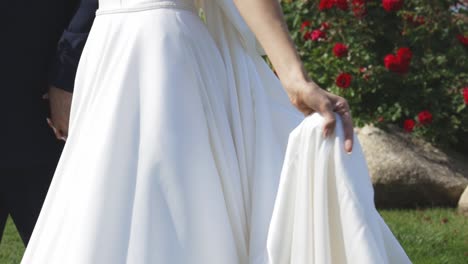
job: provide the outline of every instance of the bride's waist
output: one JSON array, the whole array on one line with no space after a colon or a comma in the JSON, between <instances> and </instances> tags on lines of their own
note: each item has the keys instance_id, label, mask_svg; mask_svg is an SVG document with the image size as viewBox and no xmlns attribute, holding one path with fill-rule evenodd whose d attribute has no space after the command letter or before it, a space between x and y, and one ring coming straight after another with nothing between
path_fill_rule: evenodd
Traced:
<instances>
[{"instance_id":1,"label":"bride's waist","mask_svg":"<svg viewBox=\"0 0 468 264\"><path fill-rule=\"evenodd\" d=\"M117 13L123 13L143 11L148 10L165 8L166 9L180 9L192 11L196 10L193 0L99 0L99 8L96 13L98 15Z\"/></svg>"}]
</instances>

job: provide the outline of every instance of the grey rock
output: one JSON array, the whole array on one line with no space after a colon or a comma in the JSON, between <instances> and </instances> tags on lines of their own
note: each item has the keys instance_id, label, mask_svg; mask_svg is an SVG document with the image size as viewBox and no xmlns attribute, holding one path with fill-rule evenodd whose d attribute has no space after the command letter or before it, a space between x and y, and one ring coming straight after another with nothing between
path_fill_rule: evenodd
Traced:
<instances>
[{"instance_id":1,"label":"grey rock","mask_svg":"<svg viewBox=\"0 0 468 264\"><path fill-rule=\"evenodd\" d=\"M467 187L461 196L459 201L458 204L458 211L466 216L468 216L468 187Z\"/></svg>"},{"instance_id":2,"label":"grey rock","mask_svg":"<svg viewBox=\"0 0 468 264\"><path fill-rule=\"evenodd\" d=\"M393 127L384 130L373 126L367 126L355 130L365 154L375 191L375 204L381 208L403 208L437 206L456 206L461 195L468 185L468 157L462 155L453 151L440 149L420 139L413 137L397 128Z\"/></svg>"}]
</instances>

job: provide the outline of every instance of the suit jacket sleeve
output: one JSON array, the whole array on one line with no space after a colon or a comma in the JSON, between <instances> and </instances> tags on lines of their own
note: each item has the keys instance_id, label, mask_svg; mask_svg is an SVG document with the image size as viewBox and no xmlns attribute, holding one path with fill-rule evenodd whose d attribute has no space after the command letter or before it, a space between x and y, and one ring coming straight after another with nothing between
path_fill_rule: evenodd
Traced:
<instances>
[{"instance_id":1,"label":"suit jacket sleeve","mask_svg":"<svg viewBox=\"0 0 468 264\"><path fill-rule=\"evenodd\" d=\"M53 59L49 76L49 84L59 88L73 93L74 82L79 60L95 17L95 13L98 7L98 0L80 0L75 12L68 26L64 31L59 41L57 50Z\"/></svg>"}]
</instances>

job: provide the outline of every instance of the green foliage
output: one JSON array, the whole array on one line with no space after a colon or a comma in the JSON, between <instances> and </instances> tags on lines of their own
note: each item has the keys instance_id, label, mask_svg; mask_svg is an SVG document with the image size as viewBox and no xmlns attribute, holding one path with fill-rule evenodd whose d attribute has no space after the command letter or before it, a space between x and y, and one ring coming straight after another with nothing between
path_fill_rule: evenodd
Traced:
<instances>
[{"instance_id":1,"label":"green foliage","mask_svg":"<svg viewBox=\"0 0 468 264\"><path fill-rule=\"evenodd\" d=\"M466 11L455 12L450 8L459 1L452 0L406 0L402 9L396 12L388 12L383 9L381 0L364 0L366 13L361 17L354 15L352 1L348 1L349 9L344 11L335 7L327 10L318 10L320 0L284 1L283 6L288 24L307 70L316 82L324 88L345 97L350 104L356 124L360 126L370 123L383 127L390 122L403 127L404 120L411 119L417 121L413 133L435 143L444 144L466 144L468 150L468 108L462 96L462 89L468 86L468 48L457 39L457 35L467 35L468 31ZM388 54L395 54L399 47L409 47L413 54L409 70L405 75L389 71L384 64L384 57ZM336 87L335 78L342 72L352 73L353 79L351 86L346 89ZM326 38L316 41L304 38L307 33L320 28L325 21L330 27L323 30L326 34ZM333 46L338 42L346 44L349 49L347 56L339 58L332 53ZM419 124L417 114L424 110L430 110L434 120L427 125ZM310 25L301 31L301 26L304 21L310 21Z\"/></svg>"}]
</instances>

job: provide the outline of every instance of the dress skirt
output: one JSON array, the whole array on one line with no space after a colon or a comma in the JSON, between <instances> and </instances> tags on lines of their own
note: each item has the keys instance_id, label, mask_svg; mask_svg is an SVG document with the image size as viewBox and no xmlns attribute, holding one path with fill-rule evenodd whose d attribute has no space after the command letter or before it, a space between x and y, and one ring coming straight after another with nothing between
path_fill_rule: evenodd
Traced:
<instances>
[{"instance_id":1,"label":"dress skirt","mask_svg":"<svg viewBox=\"0 0 468 264\"><path fill-rule=\"evenodd\" d=\"M380 263L401 264L410 262L376 211L372 200L373 194L364 159L358 148L355 155L356 166L339 158L342 153L342 132L329 141L319 137L322 118L316 114L305 119L291 104L281 84L260 55L254 51L256 45L230 0L207 1L204 9L206 22L201 19L191 0L100 0L100 7L81 58L75 84L70 121L69 135L40 216L22 262L26 264L331 264ZM334 143L334 153L320 146Z\"/></svg>"},{"instance_id":2,"label":"dress skirt","mask_svg":"<svg viewBox=\"0 0 468 264\"><path fill-rule=\"evenodd\" d=\"M112 264L125 263L210 264L231 264L248 263L249 215L249 182L239 174L238 162L227 111L229 104L225 66L217 47L197 13L189 10L170 8L157 8L148 10L97 15L80 63L72 106L69 136L32 239L22 263Z\"/></svg>"}]
</instances>

